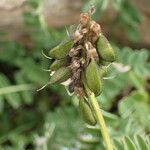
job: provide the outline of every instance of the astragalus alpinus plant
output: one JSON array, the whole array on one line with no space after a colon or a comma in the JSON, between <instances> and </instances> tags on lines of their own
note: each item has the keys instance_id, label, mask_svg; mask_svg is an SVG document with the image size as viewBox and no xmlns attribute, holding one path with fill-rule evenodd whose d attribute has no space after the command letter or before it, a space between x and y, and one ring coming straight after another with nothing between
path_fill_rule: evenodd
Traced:
<instances>
[{"instance_id":1,"label":"astragalus alpinus plant","mask_svg":"<svg viewBox=\"0 0 150 150\"><path fill-rule=\"evenodd\" d=\"M110 44L106 38L102 33L100 25L90 18L95 11L95 9L93 6L88 13L81 13L80 18L80 22L73 34L69 36L67 40L49 51L49 56L54 60L50 67L51 75L50 84L64 84L67 88L69 92L75 95L79 98L79 108L82 116L86 123L92 126L96 125L98 123L100 127L101 131L105 144L106 150L113 150L110 138L98 103L95 96L101 95L102 88L102 84L103 76L106 70L105 63L109 64L115 60L115 55L113 50Z\"/></svg>"}]
</instances>

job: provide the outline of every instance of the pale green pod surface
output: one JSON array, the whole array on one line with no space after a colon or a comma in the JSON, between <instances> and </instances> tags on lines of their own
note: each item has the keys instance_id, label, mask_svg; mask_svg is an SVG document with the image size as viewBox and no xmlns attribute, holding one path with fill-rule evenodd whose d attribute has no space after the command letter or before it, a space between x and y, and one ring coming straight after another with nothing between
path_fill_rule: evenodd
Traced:
<instances>
[{"instance_id":1,"label":"pale green pod surface","mask_svg":"<svg viewBox=\"0 0 150 150\"><path fill-rule=\"evenodd\" d=\"M58 84L63 82L70 78L71 74L71 68L69 67L62 67L58 69L52 76L50 80L50 84Z\"/></svg>"},{"instance_id":2,"label":"pale green pod surface","mask_svg":"<svg viewBox=\"0 0 150 150\"><path fill-rule=\"evenodd\" d=\"M106 61L111 62L115 61L115 55L114 51L111 46L109 42L105 36L104 35L100 35L100 36L97 42L97 49L98 53L102 59Z\"/></svg>"},{"instance_id":3,"label":"pale green pod surface","mask_svg":"<svg viewBox=\"0 0 150 150\"><path fill-rule=\"evenodd\" d=\"M53 58L57 59L61 59L67 56L68 53L72 47L74 43L73 39L69 39L68 41L63 44L61 44L57 46L49 51L49 55Z\"/></svg>"},{"instance_id":4,"label":"pale green pod surface","mask_svg":"<svg viewBox=\"0 0 150 150\"><path fill-rule=\"evenodd\" d=\"M87 100L82 97L80 97L79 102L79 106L80 112L84 121L90 125L95 125L96 124L96 120L91 109L89 104Z\"/></svg>"},{"instance_id":5,"label":"pale green pod surface","mask_svg":"<svg viewBox=\"0 0 150 150\"><path fill-rule=\"evenodd\" d=\"M96 96L100 95L102 88L102 82L100 77L99 70L98 66L93 58L92 57L91 61L87 67L85 71L85 74L86 82L89 88Z\"/></svg>"},{"instance_id":6,"label":"pale green pod surface","mask_svg":"<svg viewBox=\"0 0 150 150\"><path fill-rule=\"evenodd\" d=\"M54 71L58 70L58 69L66 64L66 59L61 59L59 60L55 60L52 64L51 63L50 70Z\"/></svg>"}]
</instances>

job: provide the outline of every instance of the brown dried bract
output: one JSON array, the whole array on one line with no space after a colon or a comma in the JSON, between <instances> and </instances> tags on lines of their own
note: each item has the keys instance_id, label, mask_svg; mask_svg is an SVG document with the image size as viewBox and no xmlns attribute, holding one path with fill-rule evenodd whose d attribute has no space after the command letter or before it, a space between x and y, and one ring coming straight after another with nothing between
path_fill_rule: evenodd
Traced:
<instances>
[{"instance_id":1,"label":"brown dried bract","mask_svg":"<svg viewBox=\"0 0 150 150\"><path fill-rule=\"evenodd\" d=\"M80 16L80 24L82 27L86 27L88 24L90 20L90 18L89 13L81 13Z\"/></svg>"},{"instance_id":2,"label":"brown dried bract","mask_svg":"<svg viewBox=\"0 0 150 150\"><path fill-rule=\"evenodd\" d=\"M96 36L100 36L99 35L101 31L101 28L99 24L92 20L90 23L90 30L93 31Z\"/></svg>"},{"instance_id":3,"label":"brown dried bract","mask_svg":"<svg viewBox=\"0 0 150 150\"><path fill-rule=\"evenodd\" d=\"M85 93L82 86L76 86L74 89L74 94L78 96L83 96L81 97L85 96Z\"/></svg>"}]
</instances>

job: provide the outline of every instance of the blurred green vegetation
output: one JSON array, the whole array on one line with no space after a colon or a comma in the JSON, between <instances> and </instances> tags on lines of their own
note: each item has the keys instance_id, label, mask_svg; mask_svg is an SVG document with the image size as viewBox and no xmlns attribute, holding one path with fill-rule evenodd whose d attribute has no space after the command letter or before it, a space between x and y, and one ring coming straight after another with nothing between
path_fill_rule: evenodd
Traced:
<instances>
[{"instance_id":1,"label":"blurred green vegetation","mask_svg":"<svg viewBox=\"0 0 150 150\"><path fill-rule=\"evenodd\" d=\"M32 6L32 10L23 14L25 25L31 32L27 33L32 46L27 46L26 43L22 43L15 41L10 41L6 39L7 33L1 33L0 36L0 123L0 149L7 150L30 150L34 149L41 150L104 150L103 143L99 134L99 128L85 125L78 112L78 99L75 97L69 97L63 86L47 86L44 90L37 92L36 90L48 82L50 77L48 72L43 71L43 69L47 69L52 62L41 54L41 50L48 50L62 41L67 37L65 28L55 29L47 26L41 13L41 0L29 0L28 5ZM104 116L116 149L121 150L125 148L128 150L133 149L146 150L150 149L150 97L149 93L150 77L150 51L147 49L134 50L131 48L117 45L113 43L116 52L118 56L116 66L111 66L110 75L109 79L105 80L103 92L98 98L98 100L101 104ZM137 27L141 21L141 17L136 9L129 0L113 0L113 7L119 14L115 23L116 27L121 26L127 31L129 40L138 42L140 35ZM97 7L97 11L94 17L96 20L103 15L107 9L109 4L109 0L94 0L90 1L84 1L83 11L86 11L89 7L91 3Z\"/></svg>"}]
</instances>

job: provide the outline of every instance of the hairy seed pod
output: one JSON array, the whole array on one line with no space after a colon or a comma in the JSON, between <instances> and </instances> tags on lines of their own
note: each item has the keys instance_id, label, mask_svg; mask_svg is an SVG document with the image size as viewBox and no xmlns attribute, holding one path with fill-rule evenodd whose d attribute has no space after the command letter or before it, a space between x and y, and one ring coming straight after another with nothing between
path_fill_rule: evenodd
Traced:
<instances>
[{"instance_id":1,"label":"hairy seed pod","mask_svg":"<svg viewBox=\"0 0 150 150\"><path fill-rule=\"evenodd\" d=\"M97 42L97 49L98 53L102 59L106 61L111 62L115 61L115 54L109 42L105 36L101 34Z\"/></svg>"},{"instance_id":2,"label":"hairy seed pod","mask_svg":"<svg viewBox=\"0 0 150 150\"><path fill-rule=\"evenodd\" d=\"M86 27L90 19L90 17L88 13L81 13L80 18L80 23L82 27Z\"/></svg>"},{"instance_id":3,"label":"hairy seed pod","mask_svg":"<svg viewBox=\"0 0 150 150\"><path fill-rule=\"evenodd\" d=\"M90 90L97 96L101 93L102 87L102 82L100 77L99 70L98 66L95 61L93 57L91 60L91 61L87 67L85 71L85 76L87 84Z\"/></svg>"},{"instance_id":4,"label":"hairy seed pod","mask_svg":"<svg viewBox=\"0 0 150 150\"><path fill-rule=\"evenodd\" d=\"M52 76L50 80L50 84L58 84L63 82L70 78L71 74L71 68L69 67L62 67L58 69Z\"/></svg>"},{"instance_id":5,"label":"hairy seed pod","mask_svg":"<svg viewBox=\"0 0 150 150\"><path fill-rule=\"evenodd\" d=\"M80 96L79 102L79 106L80 112L82 116L82 117L86 123L88 123L90 125L95 125L97 123L94 115L88 102L85 98L81 97Z\"/></svg>"},{"instance_id":6,"label":"hairy seed pod","mask_svg":"<svg viewBox=\"0 0 150 150\"><path fill-rule=\"evenodd\" d=\"M57 46L49 51L49 55L53 58L57 59L61 59L67 56L67 55L72 47L74 43L73 39L69 39L68 41L63 44L61 44Z\"/></svg>"},{"instance_id":7,"label":"hairy seed pod","mask_svg":"<svg viewBox=\"0 0 150 150\"><path fill-rule=\"evenodd\" d=\"M51 63L50 70L54 71L58 70L58 69L66 64L66 59L61 59L59 60L55 60L52 64Z\"/></svg>"}]
</instances>

